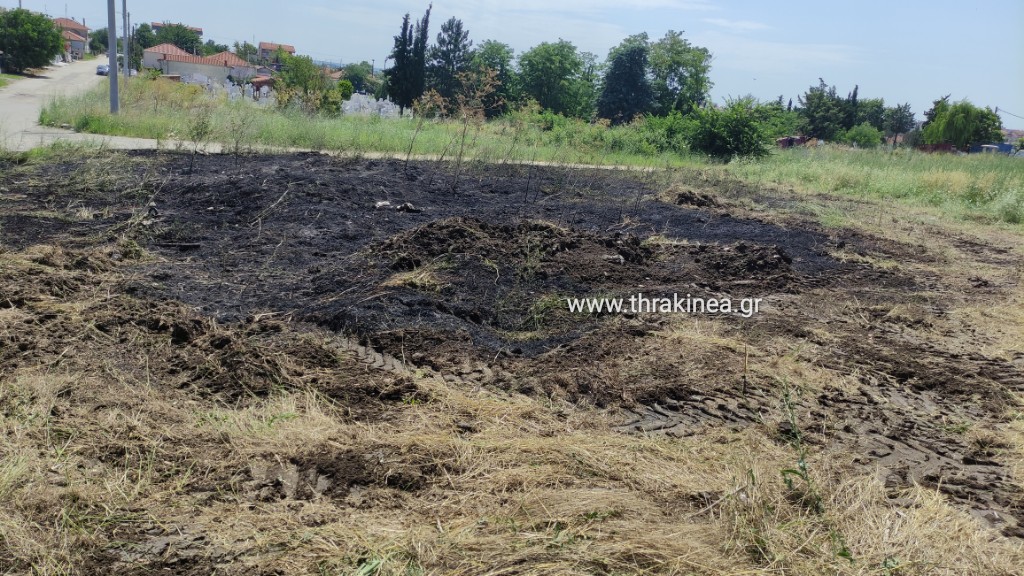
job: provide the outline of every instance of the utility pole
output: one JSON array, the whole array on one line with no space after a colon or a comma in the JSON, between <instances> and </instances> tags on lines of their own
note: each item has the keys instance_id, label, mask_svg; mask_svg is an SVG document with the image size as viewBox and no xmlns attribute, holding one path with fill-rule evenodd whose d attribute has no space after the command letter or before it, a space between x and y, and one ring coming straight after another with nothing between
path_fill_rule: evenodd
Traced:
<instances>
[{"instance_id":1,"label":"utility pole","mask_svg":"<svg viewBox=\"0 0 1024 576\"><path fill-rule=\"evenodd\" d=\"M108 6L108 73L110 84L110 106L111 114L117 114L119 102L118 89L117 42L115 0L107 0Z\"/></svg>"},{"instance_id":2,"label":"utility pole","mask_svg":"<svg viewBox=\"0 0 1024 576\"><path fill-rule=\"evenodd\" d=\"M129 68L128 35L128 15L126 2L128 0L122 0L122 44L124 77L129 78Z\"/></svg>"}]
</instances>

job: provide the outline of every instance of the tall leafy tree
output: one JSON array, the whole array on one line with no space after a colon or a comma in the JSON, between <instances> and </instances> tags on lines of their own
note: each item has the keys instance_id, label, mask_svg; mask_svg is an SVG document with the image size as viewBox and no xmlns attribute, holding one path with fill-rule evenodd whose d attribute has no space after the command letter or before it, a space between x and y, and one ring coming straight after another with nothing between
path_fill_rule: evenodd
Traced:
<instances>
[{"instance_id":1,"label":"tall leafy tree","mask_svg":"<svg viewBox=\"0 0 1024 576\"><path fill-rule=\"evenodd\" d=\"M168 43L173 44L183 50L192 54L200 54L202 51L202 42L198 34L194 31L181 24L169 24L161 27L156 34L156 44Z\"/></svg>"},{"instance_id":2,"label":"tall leafy tree","mask_svg":"<svg viewBox=\"0 0 1024 576\"><path fill-rule=\"evenodd\" d=\"M413 100L422 96L426 88L426 67L429 38L429 21L432 8L432 4L430 4L424 16L416 23L415 32L415 37L412 43L411 60L412 58L411 79Z\"/></svg>"},{"instance_id":3,"label":"tall leafy tree","mask_svg":"<svg viewBox=\"0 0 1024 576\"><path fill-rule=\"evenodd\" d=\"M89 31L89 50L95 54L105 53L107 51L108 41L108 32L106 27Z\"/></svg>"},{"instance_id":4,"label":"tall leafy tree","mask_svg":"<svg viewBox=\"0 0 1024 576\"><path fill-rule=\"evenodd\" d=\"M927 144L950 143L960 149L964 149L972 145L1003 141L1001 121L998 115L988 107L980 108L965 100L951 104L942 98L941 103L936 105L934 118L924 130L924 139Z\"/></svg>"},{"instance_id":5,"label":"tall leafy tree","mask_svg":"<svg viewBox=\"0 0 1024 576\"><path fill-rule=\"evenodd\" d=\"M352 83L354 91L364 91L372 93L376 90L378 82L374 76L371 62L363 61L359 63L351 63L344 66L342 70L344 71L344 78Z\"/></svg>"},{"instance_id":6,"label":"tall leafy tree","mask_svg":"<svg viewBox=\"0 0 1024 576\"><path fill-rule=\"evenodd\" d=\"M885 103L883 98L869 98L867 99L861 99L858 103L857 116L855 121L857 125L867 122L869 124L877 130L884 130L885 126Z\"/></svg>"},{"instance_id":7,"label":"tall leafy tree","mask_svg":"<svg viewBox=\"0 0 1024 576\"><path fill-rule=\"evenodd\" d=\"M655 103L655 112L660 115L666 115L674 110L686 113L706 103L712 84L708 75L710 70L711 54L706 48L692 45L681 35L684 33L669 30L663 38L651 44L649 58Z\"/></svg>"},{"instance_id":8,"label":"tall leafy tree","mask_svg":"<svg viewBox=\"0 0 1024 576\"><path fill-rule=\"evenodd\" d=\"M229 50L228 45L222 44L218 44L212 39L201 45L200 53L205 56L221 53Z\"/></svg>"},{"instance_id":9,"label":"tall leafy tree","mask_svg":"<svg viewBox=\"0 0 1024 576\"><path fill-rule=\"evenodd\" d=\"M856 126L857 122L859 107L859 103L858 96L859 86L855 85L853 91L849 93L842 106L843 110L843 119L842 124L843 130L848 130Z\"/></svg>"},{"instance_id":10,"label":"tall leafy tree","mask_svg":"<svg viewBox=\"0 0 1024 576\"><path fill-rule=\"evenodd\" d=\"M948 109L951 94L948 94L934 101L932 107L924 112L925 119L922 125L922 129L926 128L943 112Z\"/></svg>"},{"instance_id":11,"label":"tall leafy tree","mask_svg":"<svg viewBox=\"0 0 1024 576\"><path fill-rule=\"evenodd\" d=\"M485 114L489 117L500 116L507 112L511 106L518 102L520 93L516 71L513 66L514 50L506 44L493 40L484 40L473 54L472 66L479 72L490 70L494 71L497 85L493 93L486 96L483 103Z\"/></svg>"},{"instance_id":12,"label":"tall leafy tree","mask_svg":"<svg viewBox=\"0 0 1024 576\"><path fill-rule=\"evenodd\" d=\"M0 10L0 50L4 55L5 68L18 72L47 65L59 54L63 51L63 40L60 32L51 20L45 16L24 9Z\"/></svg>"},{"instance_id":13,"label":"tall leafy tree","mask_svg":"<svg viewBox=\"0 0 1024 576\"><path fill-rule=\"evenodd\" d=\"M827 140L835 140L844 133L845 103L844 99L838 96L834 86L828 86L823 79L819 79L819 85L810 87L803 96L797 96L800 107L799 111L804 121L806 135Z\"/></svg>"},{"instance_id":14,"label":"tall leafy tree","mask_svg":"<svg viewBox=\"0 0 1024 576\"><path fill-rule=\"evenodd\" d=\"M604 69L596 54L586 51L578 53L582 64L579 74L569 83L569 104L568 114L582 119L592 120L596 114L597 101L601 91L602 75Z\"/></svg>"},{"instance_id":15,"label":"tall leafy tree","mask_svg":"<svg viewBox=\"0 0 1024 576\"><path fill-rule=\"evenodd\" d=\"M554 43L544 42L523 53L519 59L520 74L524 93L538 102L540 106L556 113L571 114L576 104L572 88L583 69L584 61L573 44L565 39Z\"/></svg>"},{"instance_id":16,"label":"tall leafy tree","mask_svg":"<svg viewBox=\"0 0 1024 576\"><path fill-rule=\"evenodd\" d=\"M152 29L151 25L147 23L143 23L135 29L133 37L133 44L138 46L143 49L151 47L157 44L156 36Z\"/></svg>"},{"instance_id":17,"label":"tall leafy tree","mask_svg":"<svg viewBox=\"0 0 1024 576\"><path fill-rule=\"evenodd\" d=\"M247 61L254 62L258 55L258 50L256 46L248 42L244 42L240 43L236 41L233 45L234 52L242 59Z\"/></svg>"},{"instance_id":18,"label":"tall leafy tree","mask_svg":"<svg viewBox=\"0 0 1024 576\"><path fill-rule=\"evenodd\" d=\"M455 105L456 94L462 89L460 76L469 70L472 59L472 42L469 38L469 31L464 29L462 21L453 17L441 25L436 40L436 44L429 50L428 79L428 85L444 98L451 106Z\"/></svg>"},{"instance_id":19,"label":"tall leafy tree","mask_svg":"<svg viewBox=\"0 0 1024 576\"><path fill-rule=\"evenodd\" d=\"M599 117L611 120L615 125L633 120L636 116L646 114L653 104L653 91L647 76L649 47L646 34L625 39L622 44L612 49L609 55L609 63L604 78L602 91L597 102L597 112Z\"/></svg>"},{"instance_id":20,"label":"tall leafy tree","mask_svg":"<svg viewBox=\"0 0 1024 576\"><path fill-rule=\"evenodd\" d=\"M412 51L414 42L413 36L414 32L410 22L410 16L408 12L404 17L400 34L394 37L394 45L390 57L394 63L386 72L388 96L400 107L400 113L404 115L404 110L411 107L415 99L419 95L414 95L413 76L412 68L414 64Z\"/></svg>"},{"instance_id":21,"label":"tall leafy tree","mask_svg":"<svg viewBox=\"0 0 1024 576\"><path fill-rule=\"evenodd\" d=\"M884 115L884 129L887 134L892 136L894 145L900 135L908 132L914 128L915 118L909 103L905 103L890 108L886 108Z\"/></svg>"}]
</instances>

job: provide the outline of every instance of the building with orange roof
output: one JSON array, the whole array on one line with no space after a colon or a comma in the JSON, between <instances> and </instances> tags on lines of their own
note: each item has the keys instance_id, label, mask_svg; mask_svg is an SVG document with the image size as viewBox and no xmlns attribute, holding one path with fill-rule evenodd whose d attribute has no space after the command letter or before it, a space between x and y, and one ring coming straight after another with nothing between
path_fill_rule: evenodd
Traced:
<instances>
[{"instance_id":1,"label":"building with orange roof","mask_svg":"<svg viewBox=\"0 0 1024 576\"><path fill-rule=\"evenodd\" d=\"M293 45L281 44L270 42L265 42L261 41L258 46L258 56L261 61L271 61L275 59L277 51L280 50L291 55L295 55L295 49Z\"/></svg>"},{"instance_id":2,"label":"building with orange roof","mask_svg":"<svg viewBox=\"0 0 1024 576\"><path fill-rule=\"evenodd\" d=\"M61 31L64 44L65 52L69 53L74 59L81 59L88 49L89 35L89 29L84 23L80 23L72 19L60 17L53 20L56 27Z\"/></svg>"}]
</instances>

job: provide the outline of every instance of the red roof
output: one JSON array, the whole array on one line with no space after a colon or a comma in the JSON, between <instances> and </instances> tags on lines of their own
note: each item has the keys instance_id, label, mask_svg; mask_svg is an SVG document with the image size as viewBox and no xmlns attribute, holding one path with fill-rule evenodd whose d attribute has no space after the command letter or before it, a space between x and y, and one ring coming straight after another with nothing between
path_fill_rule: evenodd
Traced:
<instances>
[{"instance_id":1,"label":"red roof","mask_svg":"<svg viewBox=\"0 0 1024 576\"><path fill-rule=\"evenodd\" d=\"M293 46L285 44L280 44L269 42L259 42L259 49L262 50L275 51L279 48L288 53L294 53L295 49Z\"/></svg>"},{"instance_id":2,"label":"red roof","mask_svg":"<svg viewBox=\"0 0 1024 576\"><path fill-rule=\"evenodd\" d=\"M236 67L241 66L250 66L250 64L235 54L229 51L225 51L223 52L206 57L207 60L214 61L218 63L223 63L223 65Z\"/></svg>"},{"instance_id":3,"label":"red roof","mask_svg":"<svg viewBox=\"0 0 1024 576\"><path fill-rule=\"evenodd\" d=\"M165 55L190 55L189 53L171 43L166 43L144 49L144 52L154 52Z\"/></svg>"},{"instance_id":4,"label":"red roof","mask_svg":"<svg viewBox=\"0 0 1024 576\"><path fill-rule=\"evenodd\" d=\"M187 54L163 54L160 60L200 64L217 65L216 63L207 61L204 57Z\"/></svg>"},{"instance_id":5,"label":"red roof","mask_svg":"<svg viewBox=\"0 0 1024 576\"><path fill-rule=\"evenodd\" d=\"M55 25L62 30L83 30L87 35L89 28L83 24L79 23L75 20L61 17L53 20Z\"/></svg>"},{"instance_id":6,"label":"red roof","mask_svg":"<svg viewBox=\"0 0 1024 576\"><path fill-rule=\"evenodd\" d=\"M86 40L85 38L74 32L69 30L64 30L62 33L62 37L67 40L72 41L85 42Z\"/></svg>"},{"instance_id":7,"label":"red roof","mask_svg":"<svg viewBox=\"0 0 1024 576\"><path fill-rule=\"evenodd\" d=\"M228 67L251 66L236 55L230 52L223 52L219 54L207 57L198 56L187 54L165 54L159 59L166 61L199 64Z\"/></svg>"}]
</instances>

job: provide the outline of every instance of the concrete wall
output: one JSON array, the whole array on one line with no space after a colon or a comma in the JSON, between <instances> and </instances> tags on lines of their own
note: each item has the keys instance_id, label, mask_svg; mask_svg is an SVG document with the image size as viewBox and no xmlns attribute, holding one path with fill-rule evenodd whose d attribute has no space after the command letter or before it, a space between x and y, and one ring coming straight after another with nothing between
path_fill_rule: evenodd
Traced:
<instances>
[{"instance_id":1,"label":"concrete wall","mask_svg":"<svg viewBox=\"0 0 1024 576\"><path fill-rule=\"evenodd\" d=\"M213 82L224 82L231 73L231 68L222 66L217 66L204 64L180 62L168 61L164 60L160 62L160 67L163 74L175 74L180 75L201 74L207 77Z\"/></svg>"},{"instance_id":2,"label":"concrete wall","mask_svg":"<svg viewBox=\"0 0 1024 576\"><path fill-rule=\"evenodd\" d=\"M155 52L148 51L144 51L143 64L144 68L160 68L159 60L163 55Z\"/></svg>"}]
</instances>

